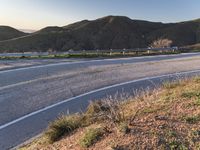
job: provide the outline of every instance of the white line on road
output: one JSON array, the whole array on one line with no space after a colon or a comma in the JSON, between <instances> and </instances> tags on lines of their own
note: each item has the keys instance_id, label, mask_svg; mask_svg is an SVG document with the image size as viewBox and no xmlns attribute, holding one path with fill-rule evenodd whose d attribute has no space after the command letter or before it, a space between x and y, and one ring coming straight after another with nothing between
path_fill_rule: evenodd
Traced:
<instances>
[{"instance_id":1,"label":"white line on road","mask_svg":"<svg viewBox=\"0 0 200 150\"><path fill-rule=\"evenodd\" d=\"M32 83L36 82L40 82L44 80L49 80L58 78L65 77L70 74L61 74L59 75L53 75L49 77L47 76L48 77L43 77L32 80L25 81L17 83L4 86L0 87L0 91L3 90L16 87L19 86L20 86Z\"/></svg>"},{"instance_id":2,"label":"white line on road","mask_svg":"<svg viewBox=\"0 0 200 150\"><path fill-rule=\"evenodd\" d=\"M176 75L177 76L185 74L193 73L197 73L200 72L200 70L197 70L193 71L189 71L176 73L163 75L151 77L147 77L139 79L126 82L117 84L110 86L109 86L95 90L82 94L78 96L73 97L68 99L52 105L46 107L37 111L36 111L24 116L10 122L0 126L0 130L1 130L16 123L17 123L30 117L38 114L45 111L55 107L61 105L65 103L76 99L76 98L80 98L80 97L88 95L93 93L102 91L108 89L113 88L115 87L124 85L137 82L141 81L150 80L158 78L174 76Z\"/></svg>"}]
</instances>

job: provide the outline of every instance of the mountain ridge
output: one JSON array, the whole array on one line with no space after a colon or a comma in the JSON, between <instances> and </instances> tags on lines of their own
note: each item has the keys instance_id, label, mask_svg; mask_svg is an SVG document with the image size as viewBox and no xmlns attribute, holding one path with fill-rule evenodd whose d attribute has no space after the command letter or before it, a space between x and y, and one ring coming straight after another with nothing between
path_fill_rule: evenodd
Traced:
<instances>
[{"instance_id":1,"label":"mountain ridge","mask_svg":"<svg viewBox=\"0 0 200 150\"><path fill-rule=\"evenodd\" d=\"M109 49L134 48L147 47L155 40L162 38L166 38L173 41L173 45L178 46L182 46L191 45L195 44L200 43L200 19L198 19L176 23L171 23L153 22L142 20L133 20L125 16L107 16L93 20L84 20L67 25L62 27L54 26L47 27L33 33L26 37L17 39L12 41L0 42L0 52L6 52L29 51L47 51L48 49L52 49L58 51L66 51L72 49L74 50Z\"/></svg>"},{"instance_id":2,"label":"mountain ridge","mask_svg":"<svg viewBox=\"0 0 200 150\"><path fill-rule=\"evenodd\" d=\"M9 26L1 25L0 28L0 41L7 40L14 38L17 38L18 37L27 35L27 33L25 33Z\"/></svg>"}]
</instances>

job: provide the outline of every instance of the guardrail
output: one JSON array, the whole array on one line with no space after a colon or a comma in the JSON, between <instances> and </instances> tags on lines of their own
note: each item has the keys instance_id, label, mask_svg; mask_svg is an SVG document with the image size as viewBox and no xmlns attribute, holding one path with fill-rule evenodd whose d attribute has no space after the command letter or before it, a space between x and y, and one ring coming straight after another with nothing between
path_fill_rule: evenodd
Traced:
<instances>
[{"instance_id":1,"label":"guardrail","mask_svg":"<svg viewBox=\"0 0 200 150\"><path fill-rule=\"evenodd\" d=\"M0 57L26 57L41 56L56 55L60 55L77 54L94 54L101 55L99 54L109 53L111 56L114 53L120 53L124 55L126 54L135 52L136 53L144 52L148 53L153 52L157 52L159 51L160 53L165 52L174 52L178 51L178 48L176 47L172 47L168 48L144 48L126 49L118 49L100 50L85 50L77 51L71 50L64 52L33 52L15 53L0 53Z\"/></svg>"}]
</instances>

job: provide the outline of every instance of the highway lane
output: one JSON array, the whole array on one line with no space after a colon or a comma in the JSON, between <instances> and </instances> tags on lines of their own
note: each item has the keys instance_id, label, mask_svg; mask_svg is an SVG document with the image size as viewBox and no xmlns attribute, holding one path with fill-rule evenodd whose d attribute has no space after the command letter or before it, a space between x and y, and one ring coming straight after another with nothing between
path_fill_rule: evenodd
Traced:
<instances>
[{"instance_id":1,"label":"highway lane","mask_svg":"<svg viewBox=\"0 0 200 150\"><path fill-rule=\"evenodd\" d=\"M55 59L16 59L10 60L4 59L0 59L0 71L10 70L15 69L29 67L36 66L40 66L49 64L62 63L81 61L87 60L89 59L71 58L67 58L59 59L53 58Z\"/></svg>"},{"instance_id":2,"label":"highway lane","mask_svg":"<svg viewBox=\"0 0 200 150\"><path fill-rule=\"evenodd\" d=\"M65 66L61 65L61 70L58 65L59 70L55 72L57 64L53 65L53 71L47 75L45 72L46 67L41 67L28 68L19 70L19 69L7 72L7 71L0 75L5 75L0 80L5 81L6 85L0 87L0 125L4 124L25 115L66 99L97 89L107 86L124 82L149 76L153 76L172 73L191 70L195 70L200 69L200 61L199 56L187 57L176 59L171 59L156 61L150 60L145 62L141 61L148 58L136 59L119 59L120 63L112 64L108 64L104 65L102 61L94 61L98 64L96 65L92 63L84 62L82 64L78 63L74 63L75 65L79 65L75 67L68 64ZM19 77L17 78L16 71L20 74L23 74ZM37 76L37 74L41 74L36 80L34 76ZM133 63L122 63L122 62L133 61ZM22 77L25 81L20 81ZM16 83L12 84L15 79ZM110 61L113 63L112 60L105 60ZM7 83L11 83L9 86ZM86 67L85 63L88 65ZM97 65L100 63L102 65ZM47 67L52 67L51 65ZM66 69L62 67L67 67ZM5 79L9 78L9 80Z\"/></svg>"},{"instance_id":3,"label":"highway lane","mask_svg":"<svg viewBox=\"0 0 200 150\"><path fill-rule=\"evenodd\" d=\"M192 60L190 59L196 57L200 54L195 54L175 55L167 56L149 57L137 58L119 59L109 60L89 61L70 63L52 64L48 65L17 69L8 71L4 71L0 72L0 125L13 120L21 116L41 108L63 100L89 91L95 89L110 85L135 79L143 77L163 74L170 73L178 71L184 71L194 69L198 69L199 67L198 63L199 59ZM191 61L185 61L185 64L182 64L183 59L181 58L186 58ZM177 61L173 61L167 62L172 59L176 59ZM177 58L182 59L178 62ZM91 84L90 81L94 81Z\"/></svg>"},{"instance_id":4,"label":"highway lane","mask_svg":"<svg viewBox=\"0 0 200 150\"><path fill-rule=\"evenodd\" d=\"M152 57L132 58L108 60L87 61L72 63L65 63L48 65L28 68L24 68L0 72L0 145L4 144L5 148L18 144L27 139L37 134L46 127L49 121L54 119L63 110L67 110L68 108L73 112L80 110L80 107L84 108L88 104L87 101L97 99L116 92L117 88L111 88L112 93L108 90L90 95L90 97L82 98L70 101L70 103L62 106L62 108L56 107L48 110L37 114L36 116L40 115L35 122L18 122L9 126L4 126L17 119L49 106L62 102L67 99L104 87L129 81L146 77L192 70L196 70L200 69L200 59L199 54L191 54ZM146 87L146 83L153 83L144 81L132 86L123 85L126 91L135 89L140 86ZM24 129L19 127L23 127L22 124L17 123L24 123ZM40 118L43 113L44 118ZM28 123L30 129L28 131ZM24 120L29 120L29 117ZM14 136L11 135L15 132ZM176 77L180 75L177 74Z\"/></svg>"},{"instance_id":5,"label":"highway lane","mask_svg":"<svg viewBox=\"0 0 200 150\"><path fill-rule=\"evenodd\" d=\"M104 65L121 64L125 64L142 62L157 61L173 59L178 59L196 56L200 56L200 53L184 53L186 54L170 55L151 56L143 57L131 58L113 59L95 60L89 61L71 62L52 64L40 66L36 66L24 68L15 69L3 71L0 71L0 87L2 87L8 85L15 84L21 82L32 80L44 77L45 76L49 76L62 73L63 72L70 71L76 69L85 68L91 66L100 66Z\"/></svg>"},{"instance_id":6,"label":"highway lane","mask_svg":"<svg viewBox=\"0 0 200 150\"><path fill-rule=\"evenodd\" d=\"M166 81L170 81L193 76L200 76L200 70L192 71L173 74L159 76L140 79L127 82L120 84L118 84L100 89L89 92L66 100L37 111L13 121L3 126L0 126L0 149L5 150L3 149L8 149L18 145L31 138L39 134L46 128L50 121L56 119L59 115L64 113L68 114L68 112L73 113L83 111L87 107L91 100L97 100L106 98L109 96L116 98L121 97L120 93L124 94L127 93L134 95L133 91L146 90L157 88L162 83ZM116 91L119 95L116 97Z\"/></svg>"}]
</instances>

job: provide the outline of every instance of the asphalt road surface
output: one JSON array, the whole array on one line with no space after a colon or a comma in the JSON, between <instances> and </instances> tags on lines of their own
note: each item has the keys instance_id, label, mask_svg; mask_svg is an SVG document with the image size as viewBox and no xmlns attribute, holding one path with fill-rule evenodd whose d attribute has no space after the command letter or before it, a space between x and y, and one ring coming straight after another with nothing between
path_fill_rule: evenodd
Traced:
<instances>
[{"instance_id":1,"label":"asphalt road surface","mask_svg":"<svg viewBox=\"0 0 200 150\"><path fill-rule=\"evenodd\" d=\"M130 95L139 89L154 88L164 81L171 80L188 76L200 75L200 53L191 53L189 54L184 54L165 56L154 56L135 58L97 60L73 62L65 62L40 66L35 66L27 68L22 68L0 71L0 150L8 149L18 145L42 132L47 126L49 122L53 120L61 114L68 112L73 113L85 109L90 101L105 98L111 95L115 97L117 92L119 95L129 93Z\"/></svg>"}]
</instances>

